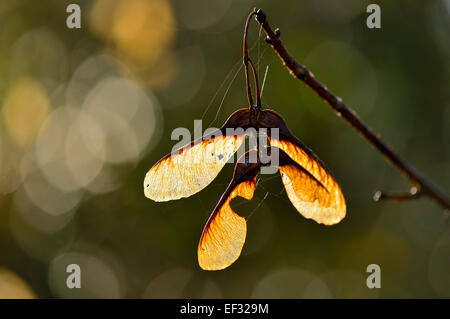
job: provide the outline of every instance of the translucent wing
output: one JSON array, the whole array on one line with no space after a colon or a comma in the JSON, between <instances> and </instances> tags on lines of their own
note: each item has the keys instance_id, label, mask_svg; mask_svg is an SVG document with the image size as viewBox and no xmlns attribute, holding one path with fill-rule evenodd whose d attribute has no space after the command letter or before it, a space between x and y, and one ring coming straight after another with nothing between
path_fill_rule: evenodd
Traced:
<instances>
[{"instance_id":1,"label":"translucent wing","mask_svg":"<svg viewBox=\"0 0 450 319\"><path fill-rule=\"evenodd\" d=\"M230 136L222 135L219 129L217 132L210 134L211 138L199 139L186 145L176 151L169 154L164 157L152 167L146 175L144 182L144 192L146 197L156 201L168 201L190 196L198 192L212 182L226 163L234 154L243 142L245 136Z\"/></svg>"},{"instance_id":2,"label":"translucent wing","mask_svg":"<svg viewBox=\"0 0 450 319\"><path fill-rule=\"evenodd\" d=\"M205 270L221 270L231 265L239 257L245 241L247 227L245 218L241 217L232 210L230 203L233 198L239 196L249 200L253 197L256 177L259 171L259 164L244 164L238 163L232 180L207 222L203 231L198 248L198 261L201 268Z\"/></svg>"},{"instance_id":3,"label":"translucent wing","mask_svg":"<svg viewBox=\"0 0 450 319\"><path fill-rule=\"evenodd\" d=\"M250 111L247 109L240 109L233 113L225 122L221 128L197 140L186 145L164 157L153 166L148 172L144 180L144 192L146 197L156 201L168 201L190 196L198 192L208 185L215 178L226 163L233 155L244 141L246 133L243 131L234 131L235 128L246 127L248 126Z\"/></svg>"},{"instance_id":4,"label":"translucent wing","mask_svg":"<svg viewBox=\"0 0 450 319\"><path fill-rule=\"evenodd\" d=\"M317 157L305 146L292 135L287 139L279 139L269 138L271 146L276 146L288 155L289 159L282 160L282 152L280 152L280 171L287 194L294 207L306 218L312 219L321 224L332 225L341 221L346 216L346 207L345 200L339 185L331 174Z\"/></svg>"}]
</instances>

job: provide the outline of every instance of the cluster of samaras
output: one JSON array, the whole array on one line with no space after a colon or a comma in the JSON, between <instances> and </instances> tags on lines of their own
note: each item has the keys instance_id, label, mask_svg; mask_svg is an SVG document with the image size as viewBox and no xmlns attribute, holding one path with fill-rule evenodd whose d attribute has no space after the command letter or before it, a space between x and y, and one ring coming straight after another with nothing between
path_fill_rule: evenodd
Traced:
<instances>
[{"instance_id":1,"label":"cluster of samaras","mask_svg":"<svg viewBox=\"0 0 450 319\"><path fill-rule=\"evenodd\" d=\"M332 225L341 221L346 215L346 206L343 194L337 182L317 156L290 132L283 118L272 110L262 110L240 109L231 115L222 127L217 131L192 142L165 156L152 167L145 177L144 190L146 197L156 201L168 201L190 196L198 192L212 182L223 167L245 141L246 134L244 130L266 128L268 132L267 136L270 144L265 151L270 153L276 150L279 154L277 164L286 192L292 204L304 217L312 219L321 224ZM232 179L206 223L198 247L198 260L201 268L207 270L219 270L228 267L239 257L246 238L246 220L231 209L230 201L237 196L250 200L253 196L257 176L263 166L272 165L259 160L260 149L256 148L244 154L237 162ZM227 136L227 128L243 128L244 134ZM278 128L278 138L271 136L271 128ZM249 158L258 158L251 162Z\"/></svg>"}]
</instances>

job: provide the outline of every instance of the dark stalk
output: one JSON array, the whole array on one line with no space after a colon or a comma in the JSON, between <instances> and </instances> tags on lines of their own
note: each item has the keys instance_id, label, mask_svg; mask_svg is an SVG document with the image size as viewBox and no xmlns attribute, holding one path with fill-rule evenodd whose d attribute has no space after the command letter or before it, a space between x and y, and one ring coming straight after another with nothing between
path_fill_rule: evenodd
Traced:
<instances>
[{"instance_id":1,"label":"dark stalk","mask_svg":"<svg viewBox=\"0 0 450 319\"><path fill-rule=\"evenodd\" d=\"M249 108L252 109L255 107L253 103L253 99L251 91L249 76L248 66L250 65L253 75L255 87L256 99L256 109L259 110L261 109L261 105L259 85L257 74L256 70L253 63L248 54L247 39L249 23L252 17L258 13L256 11L252 11L248 16L246 22L244 31L243 44L243 62L245 71L246 85L247 95L249 104Z\"/></svg>"}]
</instances>

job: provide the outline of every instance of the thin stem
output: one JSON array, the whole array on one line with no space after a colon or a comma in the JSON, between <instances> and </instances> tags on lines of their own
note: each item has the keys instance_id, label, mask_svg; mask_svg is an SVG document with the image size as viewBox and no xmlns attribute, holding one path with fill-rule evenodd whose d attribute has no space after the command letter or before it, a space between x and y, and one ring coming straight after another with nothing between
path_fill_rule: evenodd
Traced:
<instances>
[{"instance_id":1,"label":"thin stem","mask_svg":"<svg viewBox=\"0 0 450 319\"><path fill-rule=\"evenodd\" d=\"M249 23L252 17L257 14L256 9L250 13L247 18L244 30L243 45L243 62L245 69L246 86L248 102L249 102L249 109L252 109L254 107L253 103L253 99L251 91L249 76L248 67L249 63L252 70L253 75L255 84L256 98L256 108L261 110L261 103L259 91L259 84L256 70L252 61L249 56L248 51L247 42L247 38Z\"/></svg>"},{"instance_id":2,"label":"thin stem","mask_svg":"<svg viewBox=\"0 0 450 319\"><path fill-rule=\"evenodd\" d=\"M268 64L266 67L266 69L264 74L263 83L262 81L261 91L260 93L261 97L262 97L265 84L268 72L269 66Z\"/></svg>"},{"instance_id":3,"label":"thin stem","mask_svg":"<svg viewBox=\"0 0 450 319\"><path fill-rule=\"evenodd\" d=\"M259 87L259 83L257 73L253 63L251 59L248 60L248 61L251 67L254 78L255 86L256 103L256 107L259 111L261 108L261 104Z\"/></svg>"},{"instance_id":4,"label":"thin stem","mask_svg":"<svg viewBox=\"0 0 450 319\"><path fill-rule=\"evenodd\" d=\"M279 37L279 33L278 29L274 32L267 21L266 14L261 9L257 9L256 17L267 35L266 42L270 44L273 49L280 58L285 66L294 77L302 81L318 94L321 98L325 100L338 115L343 118L362 136L390 162L405 175L409 178L412 183L422 192L435 200L443 207L450 210L450 198L440 189L402 158L387 144L367 125L358 117L354 110L345 105L341 98L330 92L325 85L318 81L315 77L306 67L301 64L289 53Z\"/></svg>"}]
</instances>

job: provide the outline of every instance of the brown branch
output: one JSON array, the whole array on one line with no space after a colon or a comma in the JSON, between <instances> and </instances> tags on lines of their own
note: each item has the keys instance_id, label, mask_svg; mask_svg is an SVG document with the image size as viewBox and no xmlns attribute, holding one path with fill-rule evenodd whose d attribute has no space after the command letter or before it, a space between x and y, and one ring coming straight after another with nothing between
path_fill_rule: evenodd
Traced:
<instances>
[{"instance_id":1,"label":"brown branch","mask_svg":"<svg viewBox=\"0 0 450 319\"><path fill-rule=\"evenodd\" d=\"M421 197L424 193L417 188L418 187L412 186L409 191L400 193L400 192L396 193L392 192L385 192L380 190L376 192L375 193L373 197L374 201L378 202L379 201L388 199L400 202L404 201Z\"/></svg>"},{"instance_id":2,"label":"brown branch","mask_svg":"<svg viewBox=\"0 0 450 319\"><path fill-rule=\"evenodd\" d=\"M400 196L403 200L411 198L416 198L423 194L432 198L446 209L450 210L450 199L446 194L403 159L387 144L367 125L358 117L354 110L345 105L341 98L330 92L325 85L318 81L312 73L304 66L297 61L288 51L280 39L280 33L278 29L274 31L267 21L265 12L255 8L256 18L264 30L267 35L266 42L270 44L273 49L293 76L306 84L331 106L338 116L343 118L363 137L368 140L372 146L385 156L385 158L410 179L411 182L417 189L416 193L407 195ZM393 196L383 196L384 192L379 194L382 198L388 198Z\"/></svg>"}]
</instances>

